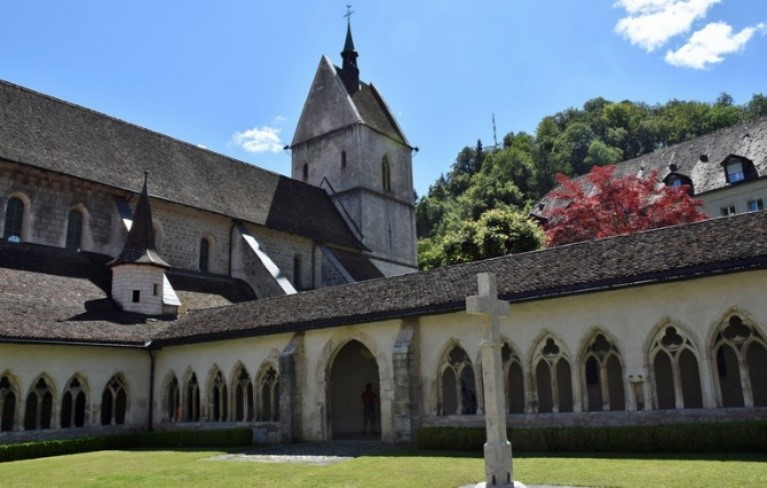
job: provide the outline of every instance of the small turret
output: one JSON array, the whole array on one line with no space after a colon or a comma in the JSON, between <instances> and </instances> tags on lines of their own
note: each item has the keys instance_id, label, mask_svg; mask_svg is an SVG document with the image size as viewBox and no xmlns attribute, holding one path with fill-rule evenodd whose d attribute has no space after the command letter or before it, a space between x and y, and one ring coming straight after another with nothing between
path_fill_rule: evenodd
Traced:
<instances>
[{"instance_id":1,"label":"small turret","mask_svg":"<svg viewBox=\"0 0 767 488\"><path fill-rule=\"evenodd\" d=\"M151 315L160 315L175 314L177 308L164 306L163 295L166 282L165 270L171 266L161 258L155 248L155 240L147 186L147 173L145 173L144 185L134 213L133 223L127 236L124 247L119 256L108 264L112 269L112 297L125 311Z\"/></svg>"}]
</instances>

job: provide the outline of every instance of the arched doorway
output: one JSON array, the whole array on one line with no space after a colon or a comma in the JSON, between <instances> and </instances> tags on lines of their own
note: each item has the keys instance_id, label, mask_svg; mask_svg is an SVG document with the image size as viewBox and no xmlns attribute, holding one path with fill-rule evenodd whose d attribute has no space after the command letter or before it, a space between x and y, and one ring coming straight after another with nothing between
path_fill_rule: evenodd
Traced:
<instances>
[{"instance_id":1,"label":"arched doorway","mask_svg":"<svg viewBox=\"0 0 767 488\"><path fill-rule=\"evenodd\" d=\"M333 439L345 439L362 437L363 421L363 411L362 396L367 383L371 383L372 391L376 394L375 414L373 422L375 436L380 436L380 387L378 366L373 355L368 348L358 341L350 341L339 350L332 363L329 382L330 426Z\"/></svg>"}]
</instances>

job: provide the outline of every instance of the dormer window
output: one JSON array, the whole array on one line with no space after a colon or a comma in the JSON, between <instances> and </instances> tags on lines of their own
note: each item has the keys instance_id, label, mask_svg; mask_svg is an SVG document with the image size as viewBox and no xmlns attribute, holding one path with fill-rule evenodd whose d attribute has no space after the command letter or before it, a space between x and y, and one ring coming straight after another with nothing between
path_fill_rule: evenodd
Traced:
<instances>
[{"instance_id":1,"label":"dormer window","mask_svg":"<svg viewBox=\"0 0 767 488\"><path fill-rule=\"evenodd\" d=\"M688 193L691 197L694 193L694 188L692 180L688 177L682 174L674 172L672 172L664 178L663 181L666 186L674 188L679 188L683 186L686 186L688 190Z\"/></svg>"},{"instance_id":2,"label":"dormer window","mask_svg":"<svg viewBox=\"0 0 767 488\"><path fill-rule=\"evenodd\" d=\"M734 184L755 179L758 178L752 161L738 156L731 155L721 164L724 167L727 183Z\"/></svg>"}]
</instances>

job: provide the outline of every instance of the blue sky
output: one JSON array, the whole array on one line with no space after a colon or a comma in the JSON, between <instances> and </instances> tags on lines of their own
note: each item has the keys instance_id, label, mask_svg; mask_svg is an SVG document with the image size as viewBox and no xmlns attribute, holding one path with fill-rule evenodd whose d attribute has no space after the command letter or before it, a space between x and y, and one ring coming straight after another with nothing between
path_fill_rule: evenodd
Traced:
<instances>
[{"instance_id":1,"label":"blue sky","mask_svg":"<svg viewBox=\"0 0 767 488\"><path fill-rule=\"evenodd\" d=\"M366 0L353 3L352 27L362 79L377 84L413 145L422 149L414 158L415 187L421 195L440 174L448 171L458 151L480 138L486 146L493 143L492 113L496 120L498 139L508 132L533 131L539 119L595 97L661 103L674 99L713 101L723 91L733 96L737 104L747 102L755 92L767 94L767 2L760 0L505 0L468 2L456 0ZM280 148L290 142L313 75L323 53L339 64L346 28L345 3L320 0L119 1L73 0L67 2L33 0L4 3L0 36L0 78L284 174L290 174L290 155Z\"/></svg>"}]
</instances>

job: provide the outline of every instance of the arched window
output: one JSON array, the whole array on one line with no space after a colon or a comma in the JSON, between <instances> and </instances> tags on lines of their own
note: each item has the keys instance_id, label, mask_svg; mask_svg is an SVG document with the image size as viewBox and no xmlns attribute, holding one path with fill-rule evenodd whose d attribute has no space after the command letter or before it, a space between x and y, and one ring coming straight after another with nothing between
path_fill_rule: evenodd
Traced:
<instances>
[{"instance_id":1,"label":"arched window","mask_svg":"<svg viewBox=\"0 0 767 488\"><path fill-rule=\"evenodd\" d=\"M17 392L10 380L8 376L5 375L0 378L0 431L4 432L13 430L15 425L15 418L17 398Z\"/></svg>"},{"instance_id":2,"label":"arched window","mask_svg":"<svg viewBox=\"0 0 767 488\"><path fill-rule=\"evenodd\" d=\"M385 155L382 160L381 166L382 180L382 186L383 190L387 191L391 191L391 168L388 156Z\"/></svg>"},{"instance_id":3,"label":"arched window","mask_svg":"<svg viewBox=\"0 0 767 488\"><path fill-rule=\"evenodd\" d=\"M240 366L234 376L234 383L232 387L234 392L234 401L235 411L234 413L235 421L249 421L253 419L253 385L247 370L244 366Z\"/></svg>"},{"instance_id":4,"label":"arched window","mask_svg":"<svg viewBox=\"0 0 767 488\"><path fill-rule=\"evenodd\" d=\"M308 164L304 164L302 170L302 176L304 181L308 180Z\"/></svg>"},{"instance_id":5,"label":"arched window","mask_svg":"<svg viewBox=\"0 0 767 488\"><path fill-rule=\"evenodd\" d=\"M265 421L277 421L279 418L279 377L276 369L272 365L268 365L262 368L262 372L259 379L258 388L259 399L258 408L258 420Z\"/></svg>"},{"instance_id":6,"label":"arched window","mask_svg":"<svg viewBox=\"0 0 767 488\"><path fill-rule=\"evenodd\" d=\"M625 395L623 381L623 370L618 349L614 344L607 340L604 334L598 333L586 349L584 357L584 370L582 378L585 384L586 402L586 409L590 411L615 410L625 410Z\"/></svg>"},{"instance_id":7,"label":"arched window","mask_svg":"<svg viewBox=\"0 0 767 488\"><path fill-rule=\"evenodd\" d=\"M30 390L27 396L26 403L24 425L24 430L46 429L50 429L52 420L53 410L53 394L51 386L45 378L40 377Z\"/></svg>"},{"instance_id":8,"label":"arched window","mask_svg":"<svg viewBox=\"0 0 767 488\"><path fill-rule=\"evenodd\" d=\"M24 202L19 198L15 197L11 197L8 201L6 208L4 231L3 235L6 240L10 242L22 242L22 236L24 213Z\"/></svg>"},{"instance_id":9,"label":"arched window","mask_svg":"<svg viewBox=\"0 0 767 488\"><path fill-rule=\"evenodd\" d=\"M61 428L78 427L85 426L86 404L87 396L81 379L75 376L68 382L67 387L62 398L61 415Z\"/></svg>"},{"instance_id":10,"label":"arched window","mask_svg":"<svg viewBox=\"0 0 767 488\"><path fill-rule=\"evenodd\" d=\"M207 238L203 238L200 240L199 261L199 270L203 272L209 272L209 258L210 244Z\"/></svg>"},{"instance_id":11,"label":"arched window","mask_svg":"<svg viewBox=\"0 0 767 488\"><path fill-rule=\"evenodd\" d=\"M540 342L533 360L535 376L534 386L536 387L537 399L537 411L541 413L548 412L567 412L573 410L573 401L570 363L560 343L553 338L549 337Z\"/></svg>"},{"instance_id":12,"label":"arched window","mask_svg":"<svg viewBox=\"0 0 767 488\"><path fill-rule=\"evenodd\" d=\"M650 351L650 362L653 366L653 371L656 395L656 404L658 409L693 408L702 408L702 394L696 348L690 339L681 330L671 325L660 330L651 344Z\"/></svg>"},{"instance_id":13,"label":"arched window","mask_svg":"<svg viewBox=\"0 0 767 488\"><path fill-rule=\"evenodd\" d=\"M66 249L74 251L80 251L82 246L83 224L83 214L77 209L71 209L68 215L68 219L65 245Z\"/></svg>"},{"instance_id":14,"label":"arched window","mask_svg":"<svg viewBox=\"0 0 767 488\"><path fill-rule=\"evenodd\" d=\"M458 345L454 345L442 360L440 370L441 402L441 415L466 414L471 415L477 413L477 399L474 372L471 361L467 353Z\"/></svg>"},{"instance_id":15,"label":"arched window","mask_svg":"<svg viewBox=\"0 0 767 488\"><path fill-rule=\"evenodd\" d=\"M301 255L295 254L293 260L293 284L296 290L301 290Z\"/></svg>"},{"instance_id":16,"label":"arched window","mask_svg":"<svg viewBox=\"0 0 767 488\"><path fill-rule=\"evenodd\" d=\"M198 422L200 419L200 390L196 374L193 373L185 385L184 394L184 406L185 414L184 419L188 422Z\"/></svg>"},{"instance_id":17,"label":"arched window","mask_svg":"<svg viewBox=\"0 0 767 488\"><path fill-rule=\"evenodd\" d=\"M227 402L227 390L226 381L221 371L219 369L212 377L209 384L209 400L211 416L210 419L215 422L222 422L227 420L228 407Z\"/></svg>"},{"instance_id":18,"label":"arched window","mask_svg":"<svg viewBox=\"0 0 767 488\"><path fill-rule=\"evenodd\" d=\"M119 375L115 375L110 380L105 387L102 395L101 414L101 425L120 425L125 424L127 408L127 393L123 381Z\"/></svg>"},{"instance_id":19,"label":"arched window","mask_svg":"<svg viewBox=\"0 0 767 488\"><path fill-rule=\"evenodd\" d=\"M341 156L341 167L342 169L346 169L347 165L347 155L345 151L342 151Z\"/></svg>"},{"instance_id":20,"label":"arched window","mask_svg":"<svg viewBox=\"0 0 767 488\"><path fill-rule=\"evenodd\" d=\"M178 379L176 378L175 374L171 373L173 375L167 384L166 397L166 411L167 419L172 422L176 422L179 421L181 413L180 412L181 408L180 403L180 391Z\"/></svg>"},{"instance_id":21,"label":"arched window","mask_svg":"<svg viewBox=\"0 0 767 488\"><path fill-rule=\"evenodd\" d=\"M504 343L501 350L506 382L506 408L509 413L524 413L525 407L525 400L523 374L521 363L518 356L508 344Z\"/></svg>"},{"instance_id":22,"label":"arched window","mask_svg":"<svg viewBox=\"0 0 767 488\"><path fill-rule=\"evenodd\" d=\"M767 406L767 343L754 325L747 322L739 315L731 315L729 319L721 324L717 334L714 339L713 350L716 358L717 374L722 403L724 408L751 406Z\"/></svg>"}]
</instances>

